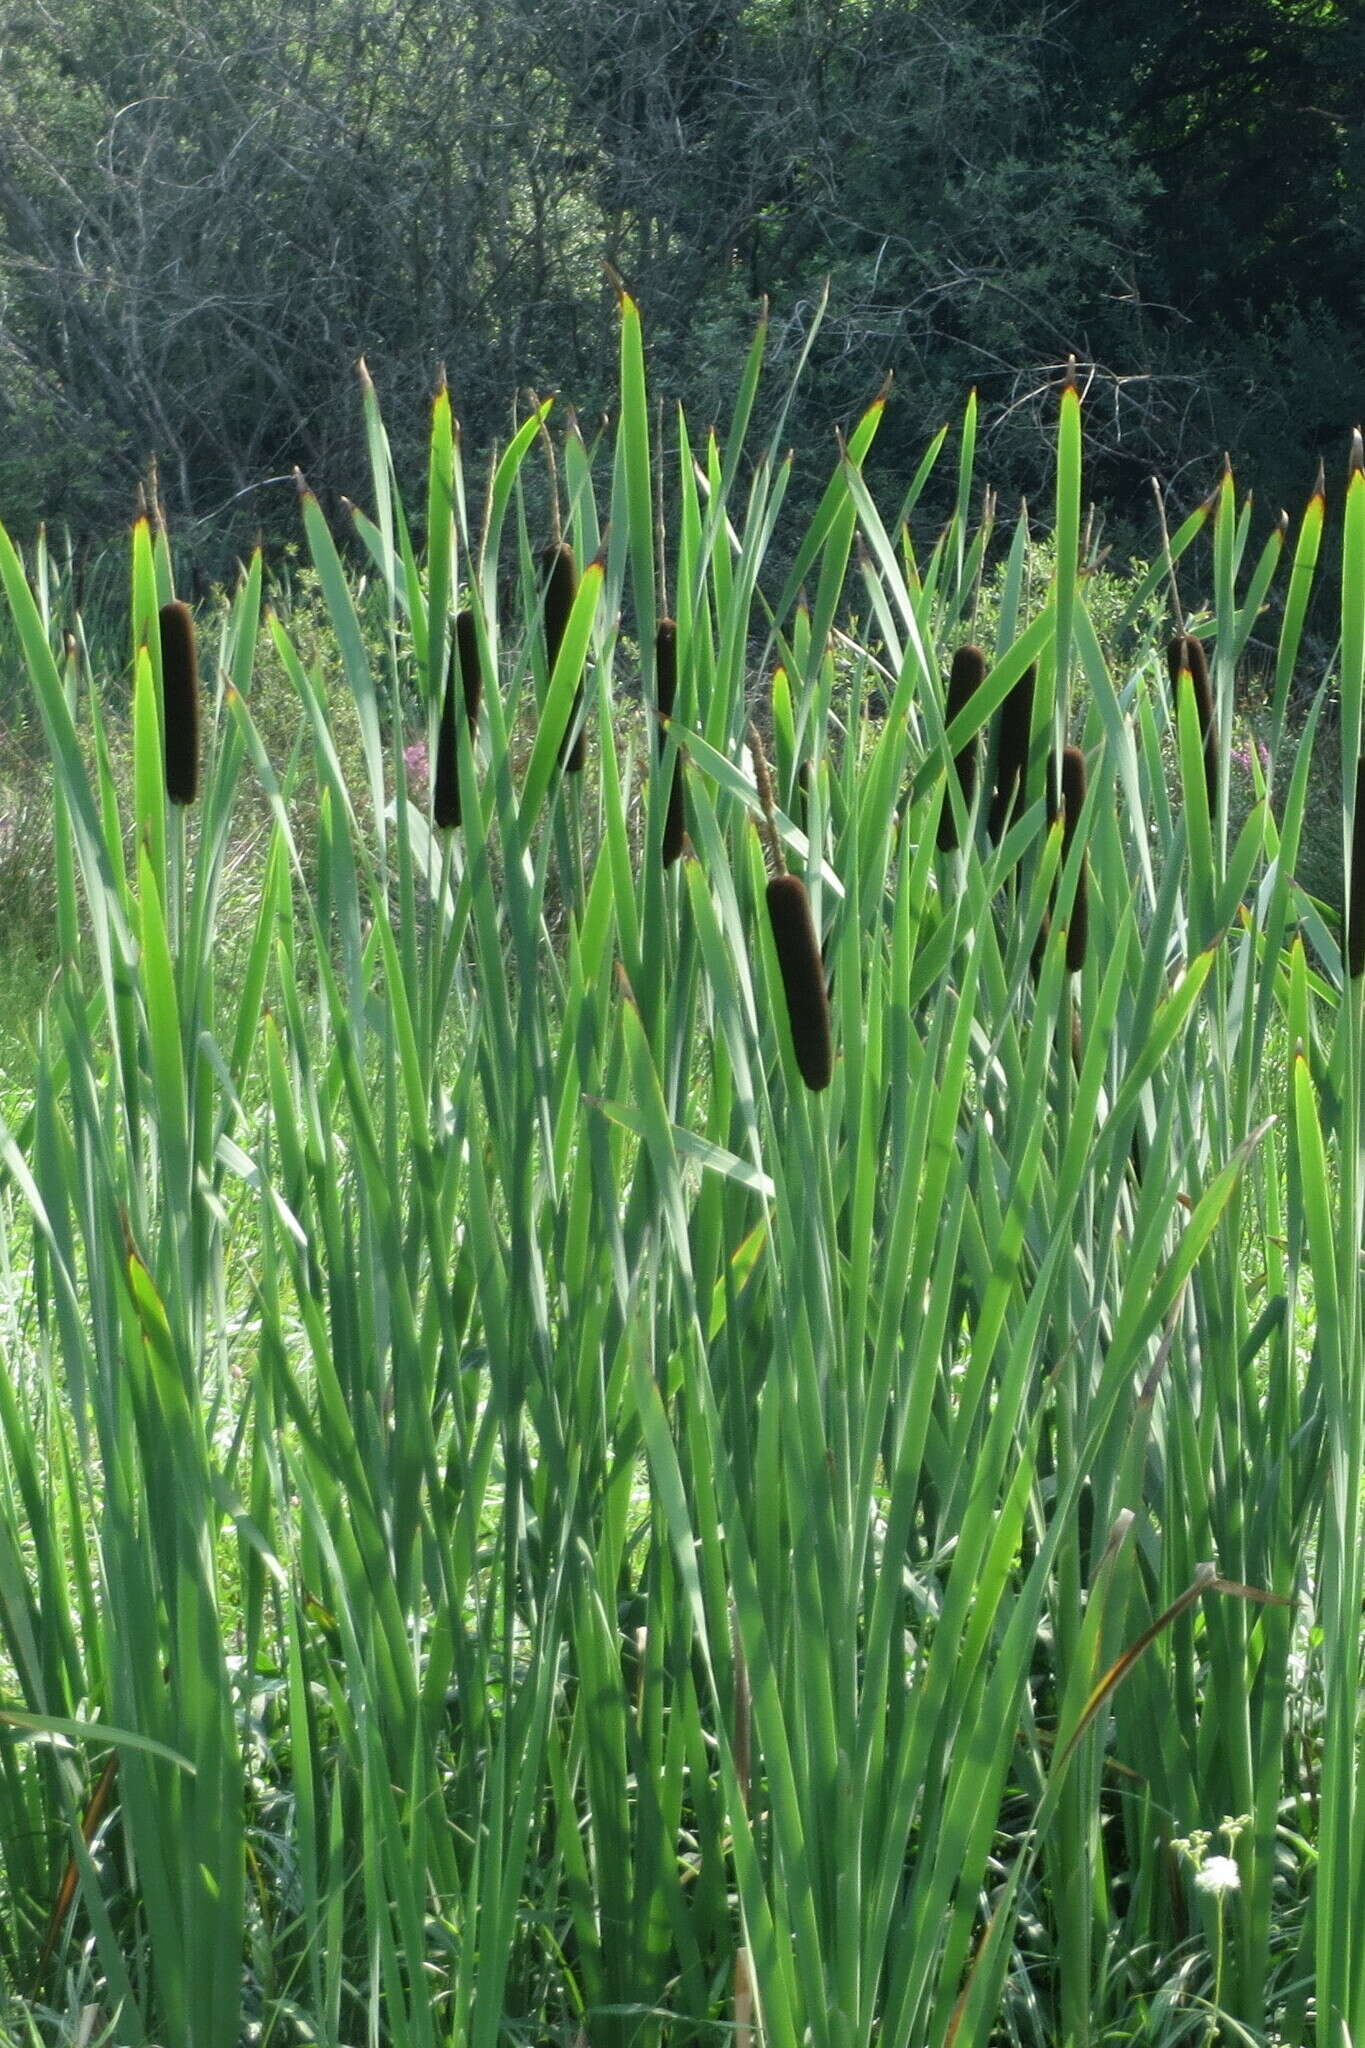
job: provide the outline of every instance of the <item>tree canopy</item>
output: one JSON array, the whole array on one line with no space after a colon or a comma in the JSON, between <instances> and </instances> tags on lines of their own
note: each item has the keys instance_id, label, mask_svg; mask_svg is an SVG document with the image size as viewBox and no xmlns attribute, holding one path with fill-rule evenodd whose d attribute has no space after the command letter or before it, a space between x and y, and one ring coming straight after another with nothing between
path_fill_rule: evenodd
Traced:
<instances>
[{"instance_id":1,"label":"tree canopy","mask_svg":"<svg viewBox=\"0 0 1365 2048\"><path fill-rule=\"evenodd\" d=\"M1354 84L1365 68L1365 22L1336 0L1087 0L555 0L475 0L457 9L378 0L133 0L116 23L93 1L7 0L0 101L0 497L17 528L46 514L93 535L121 521L149 454L182 535L205 521L219 537L284 520L295 463L324 489L354 488L362 456L352 366L363 353L416 444L436 366L445 362L467 435L493 438L528 385L602 404L610 358L610 262L644 307L658 387L702 418L721 407L762 296L771 299L775 347L795 352L826 276L831 311L795 431L827 435L895 371L899 395L883 459L906 458L975 384L982 392L989 469L1006 491L1034 474L1038 415L1075 353L1089 382L1094 488L1121 517L1157 471L1193 498L1226 447L1275 504L1310 487L1314 450L1337 443L1361 410L1365 135Z\"/></svg>"}]
</instances>

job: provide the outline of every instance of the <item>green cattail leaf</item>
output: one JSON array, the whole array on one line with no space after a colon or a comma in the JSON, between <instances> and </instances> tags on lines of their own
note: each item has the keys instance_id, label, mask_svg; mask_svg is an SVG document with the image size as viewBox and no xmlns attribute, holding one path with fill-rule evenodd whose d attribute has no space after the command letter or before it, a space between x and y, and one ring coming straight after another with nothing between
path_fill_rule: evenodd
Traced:
<instances>
[{"instance_id":1,"label":"green cattail leaf","mask_svg":"<svg viewBox=\"0 0 1365 2048\"><path fill-rule=\"evenodd\" d=\"M40 718L71 821L89 900L101 907L93 923L102 958L108 961L110 936L114 937L119 958L127 958L131 951L124 915L124 899L114 875L122 872L122 842L115 818L110 821L109 838L91 786L68 697L18 554L5 528L0 524L0 576L19 637Z\"/></svg>"},{"instance_id":2,"label":"green cattail leaf","mask_svg":"<svg viewBox=\"0 0 1365 2048\"><path fill-rule=\"evenodd\" d=\"M497 618L498 602L497 576L502 533L507 512L521 467L552 409L554 400L549 397L537 407L521 425L496 465L490 487L485 539L480 553L479 572L483 617L488 620Z\"/></svg>"},{"instance_id":3,"label":"green cattail leaf","mask_svg":"<svg viewBox=\"0 0 1365 2048\"><path fill-rule=\"evenodd\" d=\"M148 1047L155 1098L162 1177L168 1210L180 1229L187 1231L189 1223L191 1166L185 1060L178 998L159 885L160 876L145 844L139 850L141 968L146 1011Z\"/></svg>"},{"instance_id":4,"label":"green cattail leaf","mask_svg":"<svg viewBox=\"0 0 1365 2048\"><path fill-rule=\"evenodd\" d=\"M1362 698L1365 694L1365 472L1353 465L1347 486L1342 547L1340 713L1343 783L1343 801L1350 802L1353 764L1362 751Z\"/></svg>"},{"instance_id":5,"label":"green cattail leaf","mask_svg":"<svg viewBox=\"0 0 1365 2048\"><path fill-rule=\"evenodd\" d=\"M1237 616L1230 656L1232 662L1239 661L1264 609L1269 588L1283 555L1288 522L1280 521L1264 544L1246 591L1245 597Z\"/></svg>"},{"instance_id":6,"label":"green cattail leaf","mask_svg":"<svg viewBox=\"0 0 1365 2048\"><path fill-rule=\"evenodd\" d=\"M394 544L394 507L395 495L392 456L373 381L363 357L357 366L361 390L366 442L375 497L376 523L371 530L376 543L375 560L387 588L394 592L398 586L398 568ZM426 621L424 608L419 607L422 616L410 615L410 623L419 666L425 666Z\"/></svg>"},{"instance_id":7,"label":"green cattail leaf","mask_svg":"<svg viewBox=\"0 0 1365 2048\"><path fill-rule=\"evenodd\" d=\"M1078 577L1082 494L1082 411L1079 392L1070 377L1062 392L1058 423L1055 544L1056 560L1056 626L1054 702L1059 708L1063 735L1068 730L1069 686L1073 617Z\"/></svg>"},{"instance_id":8,"label":"green cattail leaf","mask_svg":"<svg viewBox=\"0 0 1365 2048\"><path fill-rule=\"evenodd\" d=\"M654 642L656 618L656 590L651 447L642 330L638 306L623 289L618 294L620 321L620 390L621 412L618 433L623 457L625 502L620 508L613 506L613 523L624 516L628 531L631 590L638 643L646 651Z\"/></svg>"},{"instance_id":9,"label":"green cattail leaf","mask_svg":"<svg viewBox=\"0 0 1365 2048\"><path fill-rule=\"evenodd\" d=\"M453 423L449 393L442 375L432 403L427 490L427 633L425 686L427 703L444 707L448 691L446 676L448 657L448 614L456 573L456 550L453 494L455 461Z\"/></svg>"},{"instance_id":10,"label":"green cattail leaf","mask_svg":"<svg viewBox=\"0 0 1365 2048\"><path fill-rule=\"evenodd\" d=\"M302 515L310 550L356 707L367 773L374 826L382 852L386 836L386 798L383 749L375 687L364 637L348 583L336 546L315 496L305 488L302 493Z\"/></svg>"},{"instance_id":11,"label":"green cattail leaf","mask_svg":"<svg viewBox=\"0 0 1365 2048\"><path fill-rule=\"evenodd\" d=\"M903 532L909 541L908 521L927 484L949 435L950 427L945 424L932 438L920 462L892 523L893 529Z\"/></svg>"},{"instance_id":12,"label":"green cattail leaf","mask_svg":"<svg viewBox=\"0 0 1365 2048\"><path fill-rule=\"evenodd\" d=\"M1069 745L1063 752L1061 772L1061 805L1063 824L1062 859L1064 867L1069 863L1085 801L1087 776L1085 756L1080 748ZM1086 850L1083 843L1079 852L1074 891L1067 928L1066 965L1069 972L1078 974L1084 966L1088 943L1088 886Z\"/></svg>"},{"instance_id":13,"label":"green cattail leaf","mask_svg":"<svg viewBox=\"0 0 1365 2048\"><path fill-rule=\"evenodd\" d=\"M1211 821L1217 818L1219 788L1218 755L1219 743L1217 713L1207 658L1202 642L1195 636L1187 634L1174 637L1167 646L1167 665L1173 697L1178 701L1180 676L1188 676L1192 689L1202 754L1207 810Z\"/></svg>"},{"instance_id":14,"label":"green cattail leaf","mask_svg":"<svg viewBox=\"0 0 1365 2048\"><path fill-rule=\"evenodd\" d=\"M166 871L166 830L167 780L158 686L155 680L152 652L146 645L139 651L134 675L133 736L135 817L139 845L149 850L158 893L164 891Z\"/></svg>"},{"instance_id":15,"label":"green cattail leaf","mask_svg":"<svg viewBox=\"0 0 1365 2048\"><path fill-rule=\"evenodd\" d=\"M1142 577L1135 584L1124 609L1118 630L1121 634L1136 626L1156 595L1167 581L1168 573L1166 553L1162 549ZM1209 520L1212 510L1212 500L1203 500L1188 516L1170 539L1170 561L1172 565L1178 562Z\"/></svg>"},{"instance_id":16,"label":"green cattail leaf","mask_svg":"<svg viewBox=\"0 0 1365 2048\"><path fill-rule=\"evenodd\" d=\"M856 472L860 467L876 435L884 414L886 399L884 393L875 400L860 419L846 446L845 461L837 466L798 550L774 613L778 620L784 620L790 613L815 561L823 548L847 495L847 475L849 468Z\"/></svg>"},{"instance_id":17,"label":"green cattail leaf","mask_svg":"<svg viewBox=\"0 0 1365 2048\"><path fill-rule=\"evenodd\" d=\"M977 437L978 405L977 393L974 387L969 393L963 416L960 442L954 524L954 549L957 590L961 590L964 581L966 538L969 529L971 498Z\"/></svg>"},{"instance_id":18,"label":"green cattail leaf","mask_svg":"<svg viewBox=\"0 0 1365 2048\"><path fill-rule=\"evenodd\" d=\"M572 548L566 540L546 545L541 554L541 569L543 592L543 626L545 642L547 680L553 674L568 627L578 586L576 559ZM583 703L581 682L574 699L559 755L560 766L573 773L581 773L586 764L586 726L579 721Z\"/></svg>"},{"instance_id":19,"label":"green cattail leaf","mask_svg":"<svg viewBox=\"0 0 1365 2048\"><path fill-rule=\"evenodd\" d=\"M132 658L135 664L139 648L147 647L152 651L153 670L158 700L161 692L160 647L157 623L161 600L158 589L156 561L150 522L144 514L134 521L132 532L131 604Z\"/></svg>"},{"instance_id":20,"label":"green cattail leaf","mask_svg":"<svg viewBox=\"0 0 1365 2048\"><path fill-rule=\"evenodd\" d=\"M524 847L528 843L561 753L582 684L582 676L604 578L604 565L599 558L585 570L566 621L541 714L540 726L526 772L519 810Z\"/></svg>"},{"instance_id":21,"label":"green cattail leaf","mask_svg":"<svg viewBox=\"0 0 1365 2048\"><path fill-rule=\"evenodd\" d=\"M1316 570L1325 515L1325 495L1319 487L1311 496L1302 518L1286 594L1276 656L1272 713L1272 763L1278 762L1290 694L1302 636L1303 627Z\"/></svg>"}]
</instances>

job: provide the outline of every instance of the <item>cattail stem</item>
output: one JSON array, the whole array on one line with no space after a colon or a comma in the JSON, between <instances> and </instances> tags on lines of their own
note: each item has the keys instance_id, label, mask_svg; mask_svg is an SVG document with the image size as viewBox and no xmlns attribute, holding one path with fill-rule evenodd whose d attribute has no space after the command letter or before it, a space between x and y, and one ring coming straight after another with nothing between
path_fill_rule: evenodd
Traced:
<instances>
[{"instance_id":1,"label":"cattail stem","mask_svg":"<svg viewBox=\"0 0 1365 2048\"><path fill-rule=\"evenodd\" d=\"M757 791L763 818L762 831L769 866L776 877L787 873L786 859L776 824L776 805L770 770L761 736L756 725L751 722L748 728L749 744Z\"/></svg>"},{"instance_id":2,"label":"cattail stem","mask_svg":"<svg viewBox=\"0 0 1365 2048\"><path fill-rule=\"evenodd\" d=\"M187 604L175 600L160 608L159 627L163 693L163 746L166 794L172 803L192 805L198 793L199 757L199 686L193 617Z\"/></svg>"}]
</instances>

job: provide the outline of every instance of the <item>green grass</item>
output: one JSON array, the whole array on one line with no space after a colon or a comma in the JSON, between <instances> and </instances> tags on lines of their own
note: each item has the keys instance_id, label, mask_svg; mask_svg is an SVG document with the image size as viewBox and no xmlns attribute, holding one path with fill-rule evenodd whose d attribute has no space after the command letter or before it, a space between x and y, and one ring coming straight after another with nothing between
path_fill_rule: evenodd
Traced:
<instances>
[{"instance_id":1,"label":"green grass","mask_svg":"<svg viewBox=\"0 0 1365 2048\"><path fill-rule=\"evenodd\" d=\"M1165 560L1114 586L1083 556L1081 408L1062 400L1050 551L1016 527L993 573L972 472L973 413L890 507L861 478L881 403L854 428L809 528L784 531L782 421L765 449L748 428L766 337L757 335L725 438L651 440L639 317L624 299L615 435L560 446L566 533L584 573L551 675L537 626L539 549L520 488L541 424L531 417L475 492L439 392L416 548L371 388L364 391L375 487L345 554L305 497L310 573L270 610L259 558L200 634L207 753L196 807L165 803L156 612L174 593L167 537L134 530L128 653L65 661L52 573L0 541L0 570L51 766L53 976L21 1074L6 1070L0 1246L0 2034L17 2042L436 2044L762 2040L776 2048L1199 2040L1341 2043L1365 2037L1365 1959L1339 1934L1365 1915L1357 1726L1361 1654L1360 999L1342 980L1339 927L1300 875L1308 820L1343 868L1365 663L1365 477L1347 495L1337 751L1286 738L1320 509L1254 559L1231 484L1170 541L1188 619L1210 646L1224 805L1209 817L1200 731L1165 679ZM748 722L768 734L784 859L806 882L831 984L836 1068L818 1095L801 1084L770 925ZM1027 802L998 846L985 833L989 754L954 854L935 847L949 762L1037 664ZM475 745L459 723L463 829L439 835L403 753L436 737L455 605L476 608L493 676ZM1276 592L1267 792L1234 707L1234 674ZM679 641L679 701L662 749L649 716L661 529ZM1046 817L1044 758L1068 738L1086 751L1090 789L1070 857ZM944 731L946 659L974 631L988 648L986 682ZM959 514L935 536L914 515L930 465L959 462ZM663 820L676 759L686 763L689 853L661 867ZM1237 1889L1201 1887L1199 1843L1230 1823ZM1069 975L1065 927L1084 853L1091 945ZM582 685L589 771L557 767Z\"/></svg>"}]
</instances>

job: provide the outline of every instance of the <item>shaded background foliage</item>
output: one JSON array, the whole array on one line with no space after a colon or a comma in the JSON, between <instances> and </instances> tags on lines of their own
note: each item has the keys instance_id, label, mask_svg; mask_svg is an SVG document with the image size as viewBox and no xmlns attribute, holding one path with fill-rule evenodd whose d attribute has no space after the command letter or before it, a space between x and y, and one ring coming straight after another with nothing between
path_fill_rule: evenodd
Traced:
<instances>
[{"instance_id":1,"label":"shaded background foliage","mask_svg":"<svg viewBox=\"0 0 1365 2048\"><path fill-rule=\"evenodd\" d=\"M373 0L131 0L116 22L93 1L3 0L0 75L0 502L13 529L55 518L92 541L121 526L146 458L155 452L178 541L212 575L253 531L292 528L291 467L331 493L358 490L364 465L352 365L365 353L415 459L436 364L446 362L467 437L477 445L504 431L519 390L561 388L589 413L609 392L612 304L602 259L618 267L645 309L657 388L684 400L694 421L721 407L761 295L771 297L776 351L796 354L823 279L832 279L831 311L791 434L817 467L829 435L893 369L899 390L879 460L907 464L972 383L982 390L987 472L1007 495L1038 474L1038 427L1072 350L1087 367L1091 486L1118 529L1145 520L1153 471L1186 503L1206 491L1225 448L1269 509L1302 501L1319 450L1335 449L1365 404L1362 352L1365 132L1354 84L1365 67L1365 24L1347 0L1085 0L477 0L458 8Z\"/></svg>"}]
</instances>

